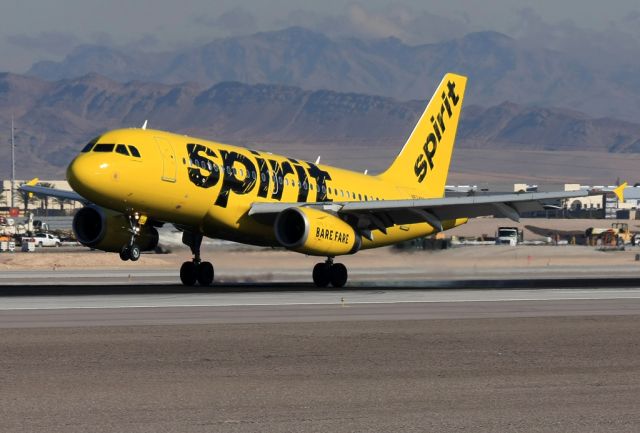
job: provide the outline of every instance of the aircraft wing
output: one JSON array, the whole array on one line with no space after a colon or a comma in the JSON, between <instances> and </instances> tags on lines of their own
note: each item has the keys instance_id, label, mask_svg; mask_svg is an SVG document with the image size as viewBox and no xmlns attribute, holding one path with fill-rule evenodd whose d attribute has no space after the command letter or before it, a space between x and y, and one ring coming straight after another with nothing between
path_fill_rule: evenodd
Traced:
<instances>
[{"instance_id":1,"label":"aircraft wing","mask_svg":"<svg viewBox=\"0 0 640 433\"><path fill-rule=\"evenodd\" d=\"M86 204L90 202L78 194L72 191L63 190L45 187L29 185L25 184L26 185L21 185L18 189L41 196L47 196L81 202Z\"/></svg>"},{"instance_id":2,"label":"aircraft wing","mask_svg":"<svg viewBox=\"0 0 640 433\"><path fill-rule=\"evenodd\" d=\"M504 194L428 199L339 202L309 203L253 203L248 215L265 220L274 220L278 213L288 208L308 206L355 218L359 230L372 230L376 229L386 232L386 228L391 226L426 222L442 232L442 221L459 218L485 216L505 217L518 222L521 213L541 210L545 209L544 201L582 197L593 195L602 195L602 191L580 191Z\"/></svg>"}]
</instances>

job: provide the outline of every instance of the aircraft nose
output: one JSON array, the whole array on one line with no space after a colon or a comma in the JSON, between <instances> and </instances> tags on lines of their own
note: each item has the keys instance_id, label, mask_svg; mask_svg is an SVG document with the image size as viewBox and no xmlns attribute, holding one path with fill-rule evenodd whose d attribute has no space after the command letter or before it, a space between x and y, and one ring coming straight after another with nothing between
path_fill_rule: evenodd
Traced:
<instances>
[{"instance_id":1,"label":"aircraft nose","mask_svg":"<svg viewBox=\"0 0 640 433\"><path fill-rule=\"evenodd\" d=\"M72 189L87 198L95 194L100 192L101 187L107 186L104 180L109 164L102 161L98 161L93 155L87 154L80 154L72 161L67 168L67 179Z\"/></svg>"},{"instance_id":2,"label":"aircraft nose","mask_svg":"<svg viewBox=\"0 0 640 433\"><path fill-rule=\"evenodd\" d=\"M66 176L69 183L72 188L77 191L77 188L82 186L85 182L84 181L86 169L85 170L84 165L82 162L82 154L74 158L67 168Z\"/></svg>"}]
</instances>

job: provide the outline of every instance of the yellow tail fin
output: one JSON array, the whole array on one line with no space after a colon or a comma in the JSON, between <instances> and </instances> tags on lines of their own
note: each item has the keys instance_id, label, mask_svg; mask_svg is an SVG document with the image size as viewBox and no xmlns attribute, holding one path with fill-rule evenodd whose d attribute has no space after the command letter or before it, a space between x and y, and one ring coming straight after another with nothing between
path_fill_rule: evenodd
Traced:
<instances>
[{"instance_id":1,"label":"yellow tail fin","mask_svg":"<svg viewBox=\"0 0 640 433\"><path fill-rule=\"evenodd\" d=\"M422 192L425 197L432 198L444 196L444 191L453 150L456 133L462 107L467 78L459 75L450 73L446 74L417 124L400 153L389 168L383 173L378 176L383 180L400 186L414 188Z\"/></svg>"}]
</instances>

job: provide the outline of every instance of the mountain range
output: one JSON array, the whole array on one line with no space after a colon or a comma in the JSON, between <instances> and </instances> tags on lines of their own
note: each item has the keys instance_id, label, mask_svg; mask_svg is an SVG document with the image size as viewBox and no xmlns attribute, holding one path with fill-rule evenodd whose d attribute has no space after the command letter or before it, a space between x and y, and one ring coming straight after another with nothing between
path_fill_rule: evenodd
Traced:
<instances>
[{"instance_id":1,"label":"mountain range","mask_svg":"<svg viewBox=\"0 0 640 433\"><path fill-rule=\"evenodd\" d=\"M105 130L123 127L139 127L147 119L152 127L282 153L305 159L313 159L322 153L324 162L352 168L382 169L399 150L424 109L427 100L401 101L388 97L320 90L306 90L293 86L223 82L206 88L192 83L173 85L137 81L122 83L92 73L79 78L48 81L30 76L0 73L0 142L6 143L10 132L11 115L15 116L18 171L21 177L64 177L64 169L83 144ZM640 152L640 124L609 118L595 118L576 111L559 108L536 107L504 102L493 106L465 105L458 135L458 146L463 148L526 151ZM9 145L0 146L0 169L6 174L9 170Z\"/></svg>"},{"instance_id":2,"label":"mountain range","mask_svg":"<svg viewBox=\"0 0 640 433\"><path fill-rule=\"evenodd\" d=\"M293 27L282 30L219 39L201 45L160 52L145 51L143 46L136 49L93 45L81 45L60 61L44 61L34 64L27 74L48 80L71 79L95 72L119 82L141 81L171 84L195 82L207 87L225 81L287 85L312 90L326 90L382 95L402 100L425 99L438 79L446 72L455 72L469 76L468 100L471 104L490 106L507 101L525 105L554 106L578 110L597 117L611 117L634 121L640 117L640 77L635 72L639 63L630 58L626 63L606 62L596 65L563 52L543 48L491 31L470 33L465 36L433 44L409 45L396 38L374 40L345 37L331 38L321 33L300 27Z\"/></svg>"}]
</instances>

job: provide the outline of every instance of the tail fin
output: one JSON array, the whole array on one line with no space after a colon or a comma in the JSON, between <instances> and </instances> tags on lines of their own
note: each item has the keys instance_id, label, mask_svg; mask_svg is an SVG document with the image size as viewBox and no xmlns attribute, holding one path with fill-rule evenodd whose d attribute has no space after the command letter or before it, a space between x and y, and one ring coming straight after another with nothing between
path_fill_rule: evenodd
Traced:
<instances>
[{"instance_id":1,"label":"tail fin","mask_svg":"<svg viewBox=\"0 0 640 433\"><path fill-rule=\"evenodd\" d=\"M458 124L460 117L467 78L462 76L449 73L445 75L442 81L400 153L389 168L378 176L383 180L400 186L414 188L422 191L425 197L434 198L443 196L455 139Z\"/></svg>"}]
</instances>

